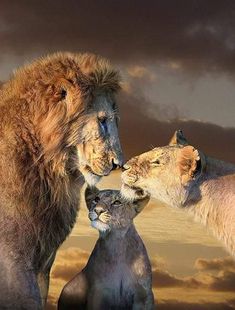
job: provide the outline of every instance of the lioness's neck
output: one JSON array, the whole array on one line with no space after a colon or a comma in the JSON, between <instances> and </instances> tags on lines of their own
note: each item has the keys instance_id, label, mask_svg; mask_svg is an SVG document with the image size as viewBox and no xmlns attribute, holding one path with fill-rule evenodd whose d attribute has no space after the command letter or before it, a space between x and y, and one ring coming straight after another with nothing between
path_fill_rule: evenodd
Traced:
<instances>
[{"instance_id":1,"label":"lioness's neck","mask_svg":"<svg viewBox=\"0 0 235 310\"><path fill-rule=\"evenodd\" d=\"M211 229L216 236L225 243L232 254L235 254L235 250L234 246L235 240L235 198L235 165L221 161L208 157L207 160L207 165L204 174L198 184L192 188L192 192L188 200L184 206L184 208L194 215L196 220L206 225L210 229Z\"/></svg>"}]
</instances>

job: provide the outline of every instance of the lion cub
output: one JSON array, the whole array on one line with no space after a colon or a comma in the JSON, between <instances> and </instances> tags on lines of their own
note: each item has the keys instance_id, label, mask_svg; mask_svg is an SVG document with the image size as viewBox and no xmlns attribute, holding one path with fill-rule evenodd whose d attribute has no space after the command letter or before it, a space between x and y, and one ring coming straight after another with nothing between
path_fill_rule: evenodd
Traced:
<instances>
[{"instance_id":1,"label":"lion cub","mask_svg":"<svg viewBox=\"0 0 235 310\"><path fill-rule=\"evenodd\" d=\"M137 232L133 223L135 216L140 213L149 200L147 196L139 198L132 203L128 203L120 197L120 192L116 190L105 190L99 191L95 188L87 188L85 194L86 202L89 212L89 218L91 221L91 225L99 231L99 238L93 250L85 268L68 283L64 287L59 300L58 309L98 309L102 310L111 309L154 309L154 299L152 291L152 280L151 267L147 252L143 242Z\"/></svg>"}]
</instances>

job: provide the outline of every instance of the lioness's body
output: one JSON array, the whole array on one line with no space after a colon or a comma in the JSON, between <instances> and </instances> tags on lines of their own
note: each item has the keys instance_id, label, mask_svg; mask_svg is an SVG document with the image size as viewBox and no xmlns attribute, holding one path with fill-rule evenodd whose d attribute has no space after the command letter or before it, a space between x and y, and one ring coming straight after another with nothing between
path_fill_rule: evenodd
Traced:
<instances>
[{"instance_id":1,"label":"lioness's body","mask_svg":"<svg viewBox=\"0 0 235 310\"><path fill-rule=\"evenodd\" d=\"M86 267L65 286L59 300L59 310L85 309L94 310L128 309L151 310L154 308L154 302L152 290L152 283L151 266L146 249L132 222L133 217L141 210L148 200L144 202L140 202L139 206L125 203L113 207L115 210L110 209L99 216L92 211L98 206L89 207L90 217L93 226L100 230L100 236L91 254ZM112 193L117 197L119 192L110 190L106 192ZM102 208L104 199L101 198L98 208ZM102 222L95 222L102 218ZM113 202L118 198L113 198ZM106 191L101 191L101 194ZM106 210L107 206L103 208Z\"/></svg>"},{"instance_id":2,"label":"lioness's body","mask_svg":"<svg viewBox=\"0 0 235 310\"><path fill-rule=\"evenodd\" d=\"M184 206L183 210L192 214L193 214L196 220L206 225L214 234L218 239L222 241L230 253L235 258L235 165L216 159L210 157L206 157L206 169L201 179L191 192Z\"/></svg>"},{"instance_id":3,"label":"lioness's body","mask_svg":"<svg viewBox=\"0 0 235 310\"><path fill-rule=\"evenodd\" d=\"M118 87L118 76L105 60L93 55L81 54L60 53L39 60L18 71L9 82L2 86L0 100L0 309L34 309L41 309L45 303L48 289L50 268L54 260L57 249L69 234L75 222L79 206L80 188L84 182L84 178L92 183L96 182L102 175L108 174L121 155L121 151L117 133L114 107L115 103L113 94ZM107 120L105 133L100 126L99 117Z\"/></svg>"},{"instance_id":4,"label":"lioness's body","mask_svg":"<svg viewBox=\"0 0 235 310\"><path fill-rule=\"evenodd\" d=\"M196 219L207 226L214 234L218 239L222 241L230 253L235 257L235 165L207 156L187 144L186 139L181 137L175 141L171 142L169 146L159 147L131 159L126 165L126 170L123 174L122 178L124 183L122 192L127 198L132 199L138 194L138 188L147 192L157 199L173 207L177 207L186 212L193 214Z\"/></svg>"}]
</instances>

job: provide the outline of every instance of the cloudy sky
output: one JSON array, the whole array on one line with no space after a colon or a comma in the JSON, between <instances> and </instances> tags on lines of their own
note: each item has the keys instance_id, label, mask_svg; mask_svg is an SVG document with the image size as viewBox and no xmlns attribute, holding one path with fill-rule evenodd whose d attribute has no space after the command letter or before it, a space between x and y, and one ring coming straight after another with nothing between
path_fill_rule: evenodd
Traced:
<instances>
[{"instance_id":1,"label":"cloudy sky","mask_svg":"<svg viewBox=\"0 0 235 310\"><path fill-rule=\"evenodd\" d=\"M235 145L235 100L235 1L199 0L117 1L105 0L93 1L89 0L45 1L28 0L12 1L0 0L0 81L6 81L14 69L38 57L60 50L78 52L87 51L97 53L108 58L121 71L123 78L123 89L118 98L121 113L120 134L126 159L147 150L154 146L166 144L175 130L181 128L191 143L208 154L234 163ZM213 303L213 309L235 309L235 267L229 256L206 230L183 215L153 201L136 222L137 226L146 243L153 262L154 284L154 291L160 304L159 309L210 309ZM89 228L85 206L83 206L76 226L71 236L60 250L53 272L48 309L52 308L63 285L84 265L97 237L96 231ZM117 173L103 180L104 187L119 187L119 174Z\"/></svg>"}]
</instances>

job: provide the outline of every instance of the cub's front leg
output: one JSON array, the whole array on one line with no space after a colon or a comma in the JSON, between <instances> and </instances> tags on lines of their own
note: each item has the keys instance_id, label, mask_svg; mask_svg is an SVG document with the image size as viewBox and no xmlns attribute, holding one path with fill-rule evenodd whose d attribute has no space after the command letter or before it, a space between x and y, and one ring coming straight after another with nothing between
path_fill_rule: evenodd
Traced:
<instances>
[{"instance_id":1,"label":"cub's front leg","mask_svg":"<svg viewBox=\"0 0 235 310\"><path fill-rule=\"evenodd\" d=\"M88 282L84 271L82 271L69 282L66 285L63 289L58 302L58 310L74 310L74 309L78 310L82 310L86 309L87 305Z\"/></svg>"},{"instance_id":2,"label":"cub's front leg","mask_svg":"<svg viewBox=\"0 0 235 310\"><path fill-rule=\"evenodd\" d=\"M134 296L133 310L152 310L156 309L156 306L154 304L154 296L151 289L147 289L144 287L139 287L136 291L135 295Z\"/></svg>"}]
</instances>

